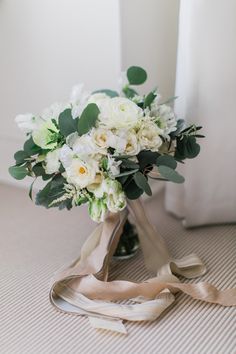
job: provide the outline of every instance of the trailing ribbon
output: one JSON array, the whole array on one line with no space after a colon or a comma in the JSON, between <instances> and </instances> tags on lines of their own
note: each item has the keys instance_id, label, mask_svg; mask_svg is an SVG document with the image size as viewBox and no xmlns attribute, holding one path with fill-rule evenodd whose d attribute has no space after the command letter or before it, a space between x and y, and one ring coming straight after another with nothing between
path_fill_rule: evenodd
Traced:
<instances>
[{"instance_id":1,"label":"trailing ribbon","mask_svg":"<svg viewBox=\"0 0 236 354\"><path fill-rule=\"evenodd\" d=\"M181 283L175 275L180 275L186 278L193 278L202 275L206 272L206 268L202 261L194 254L178 259L171 258L164 241L157 233L155 229L148 220L140 200L129 202L129 209L137 228L146 264L148 269L157 271L157 276L140 283L119 280L107 281L109 264L117 245L127 217L127 211L117 214L110 214L105 221L96 228L82 247L80 257L72 265L56 274L52 282L50 293L50 301L59 311L79 315L88 315L91 323L95 328L104 328L125 333L127 331L120 320L139 321L154 320L175 301L174 294L180 291L196 299L225 306L236 306L236 289L219 290L209 283L201 282L193 284ZM114 301L132 300L133 304L121 304Z\"/></svg>"}]
</instances>

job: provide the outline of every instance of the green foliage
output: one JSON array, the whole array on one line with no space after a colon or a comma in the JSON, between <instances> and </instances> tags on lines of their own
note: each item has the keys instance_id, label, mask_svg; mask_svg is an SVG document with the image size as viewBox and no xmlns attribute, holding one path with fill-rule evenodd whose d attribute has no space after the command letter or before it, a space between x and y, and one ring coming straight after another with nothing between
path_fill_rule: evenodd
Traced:
<instances>
[{"instance_id":1,"label":"green foliage","mask_svg":"<svg viewBox=\"0 0 236 354\"><path fill-rule=\"evenodd\" d=\"M26 166L11 166L8 171L9 171L10 175L14 178L18 180L21 180L25 178L28 174L28 170Z\"/></svg>"},{"instance_id":2,"label":"green foliage","mask_svg":"<svg viewBox=\"0 0 236 354\"><path fill-rule=\"evenodd\" d=\"M56 175L51 181L47 183L45 187L37 193L36 198L36 205L41 205L47 208L48 208L52 207L50 205L54 200L59 198L63 196L65 194L64 185L66 182L65 178L60 175ZM67 202L65 205L64 200L63 202L66 208Z\"/></svg>"},{"instance_id":3,"label":"green foliage","mask_svg":"<svg viewBox=\"0 0 236 354\"><path fill-rule=\"evenodd\" d=\"M133 170L128 170L120 173L120 174L116 176L117 178L120 177L131 175L138 171L138 169L131 169Z\"/></svg>"},{"instance_id":4,"label":"green foliage","mask_svg":"<svg viewBox=\"0 0 236 354\"><path fill-rule=\"evenodd\" d=\"M14 158L16 162L17 165L25 163L26 161L29 157L28 153L22 150L17 151L14 155Z\"/></svg>"},{"instance_id":5,"label":"green foliage","mask_svg":"<svg viewBox=\"0 0 236 354\"><path fill-rule=\"evenodd\" d=\"M142 150L137 156L139 163L140 169L143 170L144 170L145 167L151 165L156 164L156 162L157 158L161 155L159 153L150 151L151 150Z\"/></svg>"},{"instance_id":6,"label":"green foliage","mask_svg":"<svg viewBox=\"0 0 236 354\"><path fill-rule=\"evenodd\" d=\"M139 188L133 179L132 181L131 179L130 183L129 183L124 187L124 191L128 199L134 200L139 198L143 193L143 189Z\"/></svg>"},{"instance_id":7,"label":"green foliage","mask_svg":"<svg viewBox=\"0 0 236 354\"><path fill-rule=\"evenodd\" d=\"M186 136L188 135L179 138L179 136L176 141L177 142L175 156L176 159L181 161L187 158L189 158L190 159L195 157L199 154L200 150L200 145L196 142L196 138L194 135Z\"/></svg>"},{"instance_id":8,"label":"green foliage","mask_svg":"<svg viewBox=\"0 0 236 354\"><path fill-rule=\"evenodd\" d=\"M177 129L173 132L171 132L170 136L173 138L179 135L185 126L186 123L185 120L181 119L179 119L178 118L176 127Z\"/></svg>"},{"instance_id":9,"label":"green foliage","mask_svg":"<svg viewBox=\"0 0 236 354\"><path fill-rule=\"evenodd\" d=\"M61 134L65 137L66 137L72 133L77 131L77 121L72 117L71 110L69 107L68 109L64 110L59 116L58 123L59 121L59 127Z\"/></svg>"},{"instance_id":10,"label":"green foliage","mask_svg":"<svg viewBox=\"0 0 236 354\"><path fill-rule=\"evenodd\" d=\"M178 173L178 172L167 166L161 165L158 168L158 170L162 177L163 177L169 181L176 183L183 183L185 179L183 179L185 178Z\"/></svg>"},{"instance_id":11,"label":"green foliage","mask_svg":"<svg viewBox=\"0 0 236 354\"><path fill-rule=\"evenodd\" d=\"M138 95L137 91L133 89L128 86L125 86L122 91L123 91L124 95L125 93L126 98L132 99L135 95Z\"/></svg>"},{"instance_id":12,"label":"green foliage","mask_svg":"<svg viewBox=\"0 0 236 354\"><path fill-rule=\"evenodd\" d=\"M169 155L161 155L163 156L159 156L156 161L157 166L161 166L161 165L170 167L171 169L175 169L177 167L177 163L174 158L173 156Z\"/></svg>"},{"instance_id":13,"label":"green foliage","mask_svg":"<svg viewBox=\"0 0 236 354\"><path fill-rule=\"evenodd\" d=\"M130 85L139 85L143 84L146 80L147 79L147 75L146 71L142 68L137 66L133 66L129 68L128 67L127 73L127 77Z\"/></svg>"},{"instance_id":14,"label":"green foliage","mask_svg":"<svg viewBox=\"0 0 236 354\"><path fill-rule=\"evenodd\" d=\"M150 107L153 101L155 100L156 94L152 92L151 92L145 97L144 104L144 108L149 107Z\"/></svg>"},{"instance_id":15,"label":"green foliage","mask_svg":"<svg viewBox=\"0 0 236 354\"><path fill-rule=\"evenodd\" d=\"M152 194L151 188L150 187L148 183L147 177L146 177L140 172L136 172L134 176L134 180L137 186L144 191L147 195L151 196Z\"/></svg>"},{"instance_id":16,"label":"green foliage","mask_svg":"<svg viewBox=\"0 0 236 354\"><path fill-rule=\"evenodd\" d=\"M115 91L108 89L99 89L101 90L97 90L93 92L93 94L100 93L105 93L107 95L112 98L117 97L120 95Z\"/></svg>"},{"instance_id":17,"label":"green foliage","mask_svg":"<svg viewBox=\"0 0 236 354\"><path fill-rule=\"evenodd\" d=\"M34 142L31 136L25 143L23 148L24 152L28 154L30 156L38 154L42 152L42 149L34 143Z\"/></svg>"},{"instance_id":18,"label":"green foliage","mask_svg":"<svg viewBox=\"0 0 236 354\"><path fill-rule=\"evenodd\" d=\"M87 133L95 126L100 112L98 106L94 103L89 103L83 111L78 121L78 124L77 129L80 136Z\"/></svg>"},{"instance_id":19,"label":"green foliage","mask_svg":"<svg viewBox=\"0 0 236 354\"><path fill-rule=\"evenodd\" d=\"M122 169L139 169L139 165L133 161L128 159L124 159L123 161L122 159L122 164L120 165Z\"/></svg>"}]
</instances>

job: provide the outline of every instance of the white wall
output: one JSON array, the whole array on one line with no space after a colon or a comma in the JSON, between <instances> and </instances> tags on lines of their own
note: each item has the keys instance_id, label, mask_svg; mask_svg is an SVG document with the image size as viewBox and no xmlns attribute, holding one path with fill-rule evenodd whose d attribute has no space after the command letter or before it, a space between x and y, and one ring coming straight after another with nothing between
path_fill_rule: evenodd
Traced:
<instances>
[{"instance_id":1,"label":"white wall","mask_svg":"<svg viewBox=\"0 0 236 354\"><path fill-rule=\"evenodd\" d=\"M179 0L39 0L0 0L0 143L0 181L15 182L7 173L8 166L14 162L13 157L14 152L21 148L24 138L15 125L14 120L16 114L28 112L40 113L43 108L56 101L66 100L73 85L79 82L84 82L88 89L108 87L116 87L121 68L125 70L129 65L140 65L146 68L150 75L148 83L144 88L153 88L158 84L164 97L173 95L174 89L178 14ZM25 186L25 180L16 183Z\"/></svg>"},{"instance_id":2,"label":"white wall","mask_svg":"<svg viewBox=\"0 0 236 354\"><path fill-rule=\"evenodd\" d=\"M14 181L8 175L7 168L13 161L13 153L22 146L23 137L15 125L14 120L15 115L19 113L31 112L40 113L42 109L55 101L66 100L73 85L79 82L84 82L88 89L108 87L116 87L117 79L120 74L120 57L119 4L118 0L0 0L0 7L0 134L0 181Z\"/></svg>"},{"instance_id":3,"label":"white wall","mask_svg":"<svg viewBox=\"0 0 236 354\"><path fill-rule=\"evenodd\" d=\"M121 8L122 58L122 68L124 69L131 65L139 65L147 69L149 76L149 80L142 90L152 89L158 85L164 99L173 95L174 93L176 62L177 41L178 33L178 24L179 0L120 0Z\"/></svg>"}]
</instances>

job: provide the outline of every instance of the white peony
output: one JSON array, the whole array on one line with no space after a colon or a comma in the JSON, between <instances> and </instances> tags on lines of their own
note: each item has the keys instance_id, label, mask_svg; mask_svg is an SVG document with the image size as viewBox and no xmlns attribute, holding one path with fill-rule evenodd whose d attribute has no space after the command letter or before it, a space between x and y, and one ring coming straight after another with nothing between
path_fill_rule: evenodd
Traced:
<instances>
[{"instance_id":1,"label":"white peony","mask_svg":"<svg viewBox=\"0 0 236 354\"><path fill-rule=\"evenodd\" d=\"M47 174L52 174L58 172L58 171L60 167L59 154L60 156L60 149L57 149L48 153L47 154L45 160L46 165L45 166L45 170Z\"/></svg>"},{"instance_id":2,"label":"white peony","mask_svg":"<svg viewBox=\"0 0 236 354\"><path fill-rule=\"evenodd\" d=\"M162 140L160 136L161 131L154 122L150 120L147 118L140 127L139 131L138 132L138 140L140 144L142 150L144 149L154 151L158 151L159 148L162 144Z\"/></svg>"},{"instance_id":3,"label":"white peony","mask_svg":"<svg viewBox=\"0 0 236 354\"><path fill-rule=\"evenodd\" d=\"M18 126L22 131L26 133L30 133L34 130L38 128L43 122L43 120L39 117L35 117L33 114L29 113L25 113L27 114L22 114L18 115L15 117L15 121Z\"/></svg>"},{"instance_id":4,"label":"white peony","mask_svg":"<svg viewBox=\"0 0 236 354\"><path fill-rule=\"evenodd\" d=\"M136 126L139 120L142 116L142 110L135 103L130 100L126 98L120 97L116 97L114 98L104 99L99 107L100 111L99 118L101 124L111 129L114 128L118 129L121 128L132 128Z\"/></svg>"}]
</instances>

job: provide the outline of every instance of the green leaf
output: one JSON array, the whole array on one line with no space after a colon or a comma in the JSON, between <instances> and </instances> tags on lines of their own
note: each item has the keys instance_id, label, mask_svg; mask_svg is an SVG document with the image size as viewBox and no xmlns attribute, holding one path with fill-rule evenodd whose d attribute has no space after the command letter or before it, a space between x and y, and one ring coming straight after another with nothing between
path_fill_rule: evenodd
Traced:
<instances>
[{"instance_id":1,"label":"green leaf","mask_svg":"<svg viewBox=\"0 0 236 354\"><path fill-rule=\"evenodd\" d=\"M110 97L113 98L119 96L119 94L115 91L108 89L99 89L101 90L97 90L93 92L93 94L100 93L104 93Z\"/></svg>"},{"instance_id":2,"label":"green leaf","mask_svg":"<svg viewBox=\"0 0 236 354\"><path fill-rule=\"evenodd\" d=\"M146 166L156 164L156 162L157 158L161 155L159 153L150 151L151 150L142 150L137 156L139 162L140 168L142 171Z\"/></svg>"},{"instance_id":3,"label":"green leaf","mask_svg":"<svg viewBox=\"0 0 236 354\"><path fill-rule=\"evenodd\" d=\"M125 86L122 90L126 97L130 99L131 99L136 95L138 95L137 91L136 91L128 86Z\"/></svg>"},{"instance_id":4,"label":"green leaf","mask_svg":"<svg viewBox=\"0 0 236 354\"><path fill-rule=\"evenodd\" d=\"M196 139L195 136L189 136L186 143L186 157L189 158L194 158L199 154L200 150L200 145L196 143Z\"/></svg>"},{"instance_id":5,"label":"green leaf","mask_svg":"<svg viewBox=\"0 0 236 354\"><path fill-rule=\"evenodd\" d=\"M77 129L80 136L87 133L95 126L100 112L98 107L95 103L91 103L87 105L87 106L83 111L78 122L78 129Z\"/></svg>"},{"instance_id":6,"label":"green leaf","mask_svg":"<svg viewBox=\"0 0 236 354\"><path fill-rule=\"evenodd\" d=\"M39 164L35 164L32 169L32 170L35 175L35 176L39 177L37 176L43 176L41 175L45 174L45 170L42 165L41 163L37 163Z\"/></svg>"},{"instance_id":7,"label":"green leaf","mask_svg":"<svg viewBox=\"0 0 236 354\"><path fill-rule=\"evenodd\" d=\"M139 188L144 190L147 195L151 196L152 194L152 192L150 186L149 186L147 178L140 172L136 172L134 176L134 180L137 185Z\"/></svg>"},{"instance_id":8,"label":"green leaf","mask_svg":"<svg viewBox=\"0 0 236 354\"><path fill-rule=\"evenodd\" d=\"M170 133L172 134L170 134L172 138L175 137L180 134L180 133L183 129L186 123L184 119L178 119L177 122L176 128L178 128L174 131Z\"/></svg>"},{"instance_id":9,"label":"green leaf","mask_svg":"<svg viewBox=\"0 0 236 354\"><path fill-rule=\"evenodd\" d=\"M128 169L139 169L139 165L133 161L128 159L126 159L122 160L122 162L121 167L125 169L127 168Z\"/></svg>"},{"instance_id":10,"label":"green leaf","mask_svg":"<svg viewBox=\"0 0 236 354\"><path fill-rule=\"evenodd\" d=\"M149 107L150 107L150 106L155 99L156 95L155 93L151 92L145 97L144 104L144 108Z\"/></svg>"},{"instance_id":11,"label":"green leaf","mask_svg":"<svg viewBox=\"0 0 236 354\"><path fill-rule=\"evenodd\" d=\"M9 171L10 175L14 178L18 180L22 180L23 179L27 176L28 172L28 169L24 166L11 166L8 171Z\"/></svg>"},{"instance_id":12,"label":"green leaf","mask_svg":"<svg viewBox=\"0 0 236 354\"><path fill-rule=\"evenodd\" d=\"M134 170L125 171L116 176L117 178L120 177L127 176L133 174L139 170L137 169L132 169Z\"/></svg>"},{"instance_id":13,"label":"green leaf","mask_svg":"<svg viewBox=\"0 0 236 354\"><path fill-rule=\"evenodd\" d=\"M28 157L29 159L29 156L25 151L21 150L19 151L17 151L14 155L14 159L15 157L16 164L20 164L25 163L25 161Z\"/></svg>"},{"instance_id":14,"label":"green leaf","mask_svg":"<svg viewBox=\"0 0 236 354\"><path fill-rule=\"evenodd\" d=\"M58 175L58 176L55 177L49 182L47 184L44 188L37 193L36 198L36 205L41 205L47 207L45 208L50 208L50 204L56 199L62 196L65 194L64 185L66 181L64 177Z\"/></svg>"},{"instance_id":15,"label":"green leaf","mask_svg":"<svg viewBox=\"0 0 236 354\"><path fill-rule=\"evenodd\" d=\"M177 183L183 183L185 179L184 178L183 176L182 176L176 171L167 166L164 166L162 165L158 167L158 170L162 177L163 177L172 182Z\"/></svg>"},{"instance_id":16,"label":"green leaf","mask_svg":"<svg viewBox=\"0 0 236 354\"><path fill-rule=\"evenodd\" d=\"M25 143L23 148L26 153L30 156L33 155L35 155L42 152L42 149L34 143L33 139L32 138L31 136Z\"/></svg>"},{"instance_id":17,"label":"green leaf","mask_svg":"<svg viewBox=\"0 0 236 354\"><path fill-rule=\"evenodd\" d=\"M127 72L127 76L128 80L131 85L139 85L143 84L146 80L147 79L147 75L146 71L142 68L137 66L133 66L129 68L128 68Z\"/></svg>"},{"instance_id":18,"label":"green leaf","mask_svg":"<svg viewBox=\"0 0 236 354\"><path fill-rule=\"evenodd\" d=\"M143 189L139 188L133 179L127 186L124 191L128 199L134 200L139 198L143 193Z\"/></svg>"},{"instance_id":19,"label":"green leaf","mask_svg":"<svg viewBox=\"0 0 236 354\"><path fill-rule=\"evenodd\" d=\"M162 165L167 166L173 169L175 169L177 167L177 163L173 156L167 155L161 155L163 156L159 156L156 161L157 166L158 166Z\"/></svg>"},{"instance_id":20,"label":"green leaf","mask_svg":"<svg viewBox=\"0 0 236 354\"><path fill-rule=\"evenodd\" d=\"M31 183L29 191L29 196L32 201L33 199L32 198L33 186L37 178L36 177L32 183Z\"/></svg>"},{"instance_id":21,"label":"green leaf","mask_svg":"<svg viewBox=\"0 0 236 354\"><path fill-rule=\"evenodd\" d=\"M77 123L75 119L73 119L70 108L69 108L65 110L59 115L58 121L59 123L59 129L63 136L66 137L72 133L77 131Z\"/></svg>"}]
</instances>

